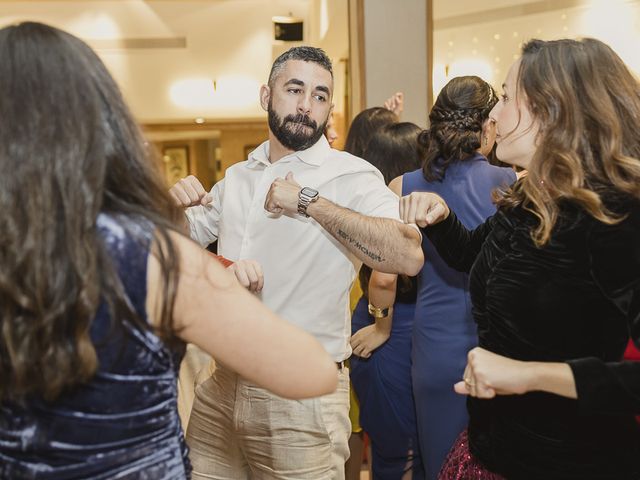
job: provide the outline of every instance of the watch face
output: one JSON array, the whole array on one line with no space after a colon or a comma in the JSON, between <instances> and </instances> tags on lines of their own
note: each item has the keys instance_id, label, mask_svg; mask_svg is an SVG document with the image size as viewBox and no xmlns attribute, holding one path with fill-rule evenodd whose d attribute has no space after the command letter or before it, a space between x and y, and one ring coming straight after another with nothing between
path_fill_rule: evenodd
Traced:
<instances>
[{"instance_id":1,"label":"watch face","mask_svg":"<svg viewBox=\"0 0 640 480\"><path fill-rule=\"evenodd\" d=\"M304 187L301 191L300 193L303 195L310 197L314 197L318 195L319 192L316 190L312 188L308 187Z\"/></svg>"}]
</instances>

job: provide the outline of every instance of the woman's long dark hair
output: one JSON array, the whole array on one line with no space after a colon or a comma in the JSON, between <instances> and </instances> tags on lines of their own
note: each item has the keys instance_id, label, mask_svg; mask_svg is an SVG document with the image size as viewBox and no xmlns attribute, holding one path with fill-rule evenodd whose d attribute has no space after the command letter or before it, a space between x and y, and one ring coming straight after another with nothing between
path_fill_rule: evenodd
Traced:
<instances>
[{"instance_id":1,"label":"woman's long dark hair","mask_svg":"<svg viewBox=\"0 0 640 480\"><path fill-rule=\"evenodd\" d=\"M420 127L410 122L400 122L387 125L381 128L371 138L364 153L364 158L379 169L383 176L387 185L395 178L405 173L419 169L425 154L423 146L418 142L418 138L422 131ZM417 290L417 283L415 278L399 274L396 301L408 303L415 302ZM359 279L363 293L368 299L368 285L372 270L364 264L359 272Z\"/></svg>"},{"instance_id":2,"label":"woman's long dark hair","mask_svg":"<svg viewBox=\"0 0 640 480\"><path fill-rule=\"evenodd\" d=\"M392 123L396 123L400 120L397 115L388 109L381 107L373 107L361 111L353 120L350 127L345 141L344 150L349 153L362 158L369 142L372 137L381 128Z\"/></svg>"},{"instance_id":3,"label":"woman's long dark hair","mask_svg":"<svg viewBox=\"0 0 640 480\"><path fill-rule=\"evenodd\" d=\"M120 280L98 233L96 223L99 212L122 214L154 224L163 276L162 290L164 298L159 332L164 339L173 340L172 314L177 282L177 254L168 236L169 230L176 230L180 213L172 203L158 169L116 85L101 61L87 45L75 37L52 27L36 23L24 23L0 29L0 183L0 329L0 400L18 400L32 394L52 400L66 389L90 379L97 369L96 351L88 333L100 302L105 301L115 322L129 321L140 328L149 328L128 303Z\"/></svg>"},{"instance_id":4,"label":"woman's long dark hair","mask_svg":"<svg viewBox=\"0 0 640 480\"><path fill-rule=\"evenodd\" d=\"M487 82L476 76L462 76L454 78L448 82L439 94L429 116L430 122L430 128L422 134L420 140L428 150L423 166L424 177L428 181L438 181L443 179L447 168L453 162L463 160L472 157L481 146L481 136L483 124L488 117L491 110L498 100L495 91Z\"/></svg>"}]
</instances>

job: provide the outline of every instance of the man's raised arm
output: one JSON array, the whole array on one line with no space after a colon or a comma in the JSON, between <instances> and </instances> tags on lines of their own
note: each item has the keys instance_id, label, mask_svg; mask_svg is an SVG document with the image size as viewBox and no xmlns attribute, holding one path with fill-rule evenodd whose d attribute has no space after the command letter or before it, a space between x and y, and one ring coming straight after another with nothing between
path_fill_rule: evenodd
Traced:
<instances>
[{"instance_id":1,"label":"man's raised arm","mask_svg":"<svg viewBox=\"0 0 640 480\"><path fill-rule=\"evenodd\" d=\"M424 258L421 246L421 236L417 229L393 219L366 216L349 209L339 206L324 198L319 197L307 205L306 213L315 220L344 246L372 269L387 273L398 273L413 276L419 272L424 262ZM300 188L291 175L286 178L274 181L266 197L265 208L268 212L294 214L298 213L298 204Z\"/></svg>"}]
</instances>

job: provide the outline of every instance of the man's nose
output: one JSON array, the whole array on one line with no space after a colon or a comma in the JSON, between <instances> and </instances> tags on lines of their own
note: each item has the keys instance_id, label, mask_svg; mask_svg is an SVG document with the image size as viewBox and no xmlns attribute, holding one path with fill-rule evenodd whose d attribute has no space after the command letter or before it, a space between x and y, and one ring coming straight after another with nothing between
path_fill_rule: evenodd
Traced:
<instances>
[{"instance_id":1,"label":"man's nose","mask_svg":"<svg viewBox=\"0 0 640 480\"><path fill-rule=\"evenodd\" d=\"M305 115L309 114L311 105L311 100L309 96L305 95L302 95L298 103L298 112Z\"/></svg>"}]
</instances>

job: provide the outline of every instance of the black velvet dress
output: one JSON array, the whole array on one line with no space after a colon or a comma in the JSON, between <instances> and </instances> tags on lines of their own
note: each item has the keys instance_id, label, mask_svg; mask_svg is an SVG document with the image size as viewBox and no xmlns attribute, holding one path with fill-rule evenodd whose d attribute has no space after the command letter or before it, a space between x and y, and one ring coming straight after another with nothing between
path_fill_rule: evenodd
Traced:
<instances>
[{"instance_id":1,"label":"black velvet dress","mask_svg":"<svg viewBox=\"0 0 640 480\"><path fill-rule=\"evenodd\" d=\"M640 478L640 430L633 416L640 411L640 363L621 361L630 334L637 344L640 340L640 203L632 199L613 203L615 212L628 214L623 221L615 225L605 225L569 203L562 205L560 218L547 245L541 248L535 246L529 234L537 223L534 216L521 208L500 211L472 232L465 229L453 213L444 222L424 230L443 258L453 267L470 273L470 289L481 347L506 357L526 361L568 362L575 377L578 401L542 392L497 397L491 400L468 398L470 451L488 468L510 479L608 479L623 480Z\"/></svg>"}]
</instances>

